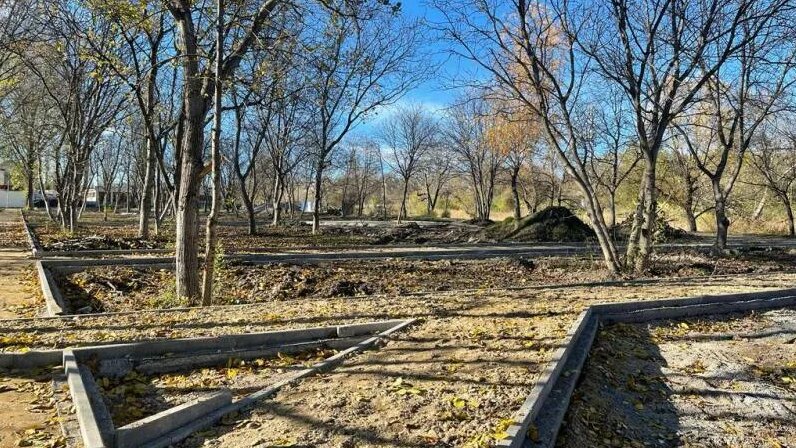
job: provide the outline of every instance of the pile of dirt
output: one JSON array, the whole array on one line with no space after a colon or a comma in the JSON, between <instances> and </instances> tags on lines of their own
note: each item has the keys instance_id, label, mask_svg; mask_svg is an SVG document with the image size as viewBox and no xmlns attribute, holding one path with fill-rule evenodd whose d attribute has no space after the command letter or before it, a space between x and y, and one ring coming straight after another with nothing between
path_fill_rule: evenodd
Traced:
<instances>
[{"instance_id":1,"label":"pile of dirt","mask_svg":"<svg viewBox=\"0 0 796 448\"><path fill-rule=\"evenodd\" d=\"M681 239L688 236L688 232L682 229L672 226L664 214L659 212L657 216L657 220L654 233L654 242L661 243L670 242L674 240ZM631 232L633 221L633 216L631 215L621 222L615 225L611 231L617 241L627 241Z\"/></svg>"},{"instance_id":2,"label":"pile of dirt","mask_svg":"<svg viewBox=\"0 0 796 448\"><path fill-rule=\"evenodd\" d=\"M511 218L490 228L490 232L501 240L522 241L542 241L577 242L595 239L595 234L591 227L581 220L566 207L553 206L521 219L517 230L514 229L514 223Z\"/></svg>"}]
</instances>

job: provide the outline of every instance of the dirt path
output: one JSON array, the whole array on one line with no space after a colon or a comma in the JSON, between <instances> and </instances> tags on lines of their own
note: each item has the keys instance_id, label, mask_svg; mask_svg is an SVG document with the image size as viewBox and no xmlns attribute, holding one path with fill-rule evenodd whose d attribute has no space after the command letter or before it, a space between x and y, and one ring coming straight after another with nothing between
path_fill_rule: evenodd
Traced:
<instances>
[{"instance_id":1,"label":"dirt path","mask_svg":"<svg viewBox=\"0 0 796 448\"><path fill-rule=\"evenodd\" d=\"M27 249L27 243L23 231L23 226L19 210L0 210L0 319L35 316L40 301L34 288L29 287L33 264L29 257L30 253Z\"/></svg>"},{"instance_id":2,"label":"dirt path","mask_svg":"<svg viewBox=\"0 0 796 448\"><path fill-rule=\"evenodd\" d=\"M33 263L29 258L28 252L19 250L1 250L0 255L0 319L27 317L35 315L41 303L30 283L30 277L33 273Z\"/></svg>"},{"instance_id":3,"label":"dirt path","mask_svg":"<svg viewBox=\"0 0 796 448\"><path fill-rule=\"evenodd\" d=\"M61 433L52 397L50 382L51 378L50 374L44 374L34 379L19 378L12 376L7 376L0 370L0 448L22 447L24 446L53 448L66 446Z\"/></svg>"}]
</instances>

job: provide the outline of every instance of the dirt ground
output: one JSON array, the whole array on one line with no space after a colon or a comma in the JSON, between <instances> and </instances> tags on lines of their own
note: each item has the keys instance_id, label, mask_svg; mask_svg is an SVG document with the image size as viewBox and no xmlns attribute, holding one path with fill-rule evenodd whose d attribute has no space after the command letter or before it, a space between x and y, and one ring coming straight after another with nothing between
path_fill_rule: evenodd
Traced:
<instances>
[{"instance_id":1,"label":"dirt ground","mask_svg":"<svg viewBox=\"0 0 796 448\"><path fill-rule=\"evenodd\" d=\"M0 448L23 447L42 447L53 448L66 446L65 440L61 433L57 414L55 410L51 383L52 376L48 371L22 372L4 371L0 368Z\"/></svg>"},{"instance_id":2,"label":"dirt ground","mask_svg":"<svg viewBox=\"0 0 796 448\"><path fill-rule=\"evenodd\" d=\"M229 262L217 269L216 304L235 304L324 297L348 297L384 294L398 295L460 290L517 288L567 283L604 281L612 279L599 261L591 258L541 257L537 258L504 258L484 260L456 260L426 261L394 259L328 262L302 265L278 263L255 266ZM65 275L55 275L60 287L72 310L78 314L187 306L187 302L175 299L172 289L174 282L174 272L124 266L103 266ZM796 250L780 249L766 252L745 252L735 257L715 259L695 251L663 254L656 257L649 278L701 276L791 271L796 263Z\"/></svg>"},{"instance_id":3,"label":"dirt ground","mask_svg":"<svg viewBox=\"0 0 796 448\"><path fill-rule=\"evenodd\" d=\"M0 210L0 319L4 319L35 316L43 304L41 297L38 291L38 285L23 229L21 217L18 210Z\"/></svg>"},{"instance_id":4,"label":"dirt ground","mask_svg":"<svg viewBox=\"0 0 796 448\"><path fill-rule=\"evenodd\" d=\"M759 290L792 286L796 274L778 273L695 281L675 281L635 286L546 288L537 290L434 293L416 296L343 297L323 299L306 299L185 311L143 312L116 315L10 321L0 344L5 350L86 345L158 338L257 332L271 329L304 327L402 317L418 317L424 321L399 334L379 350L355 356L330 373L308 379L279 393L276 398L184 442L184 446L250 447L258 443L264 446L390 446L487 447L500 438L506 425L579 312L588 304L622 300Z\"/></svg>"},{"instance_id":5,"label":"dirt ground","mask_svg":"<svg viewBox=\"0 0 796 448\"><path fill-rule=\"evenodd\" d=\"M386 226L367 226L353 225L323 226L319 235L311 234L311 226L299 221L288 222L278 227L272 227L265 217L258 218L258 235L248 235L248 224L240 218L227 215L219 222L218 235L221 246L226 252L237 252L243 249L253 252L270 248L303 247L327 247L410 244L414 245L459 243L488 241L482 233L480 227L457 222L441 222L431 226L421 226L412 222L400 225L391 222ZM111 249L168 249L173 247L174 227L172 222L164 223L158 234L153 234L147 241L137 238L137 215L110 215L108 221L104 221L101 213L86 212L81 220L81 225L74 234L67 233L40 212L31 212L28 218L44 250L57 251L104 250Z\"/></svg>"},{"instance_id":6,"label":"dirt ground","mask_svg":"<svg viewBox=\"0 0 796 448\"><path fill-rule=\"evenodd\" d=\"M561 447L639 447L643 446L666 447L796 447L796 309L781 309L770 311L704 319L693 319L629 325L618 324L606 326L600 332L574 396L557 445Z\"/></svg>"}]
</instances>

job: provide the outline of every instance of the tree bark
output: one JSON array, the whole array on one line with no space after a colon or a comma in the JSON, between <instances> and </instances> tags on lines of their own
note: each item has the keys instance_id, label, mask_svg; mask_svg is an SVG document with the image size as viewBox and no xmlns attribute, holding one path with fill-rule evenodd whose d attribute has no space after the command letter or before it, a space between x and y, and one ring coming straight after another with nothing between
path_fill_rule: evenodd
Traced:
<instances>
[{"instance_id":1,"label":"tree bark","mask_svg":"<svg viewBox=\"0 0 796 448\"><path fill-rule=\"evenodd\" d=\"M513 208L514 230L519 229L521 216L521 208L520 197L518 189L518 184L519 166L515 166L511 173L511 189L513 201Z\"/></svg>"},{"instance_id":2,"label":"tree bark","mask_svg":"<svg viewBox=\"0 0 796 448\"><path fill-rule=\"evenodd\" d=\"M712 180L712 186L714 194L714 198L715 206L714 210L716 225L716 236L714 245L716 250L722 251L726 249L727 239L730 222L726 215L726 198L717 177Z\"/></svg>"},{"instance_id":3,"label":"tree bark","mask_svg":"<svg viewBox=\"0 0 796 448\"><path fill-rule=\"evenodd\" d=\"M281 178L278 172L275 176L275 183L272 202L273 206L273 215L272 226L278 226L281 219L281 202L283 197L284 191L284 183Z\"/></svg>"},{"instance_id":4,"label":"tree bark","mask_svg":"<svg viewBox=\"0 0 796 448\"><path fill-rule=\"evenodd\" d=\"M315 180L315 186L312 218L312 232L314 235L319 233L320 217L320 209L322 196L321 191L323 175L323 160L320 160L316 167Z\"/></svg>"},{"instance_id":5,"label":"tree bark","mask_svg":"<svg viewBox=\"0 0 796 448\"><path fill-rule=\"evenodd\" d=\"M221 200L221 145L222 85L221 73L223 68L224 8L223 0L217 0L216 47L216 64L214 90L214 122L211 146L211 170L212 174L211 185L211 209L206 221L204 267L202 289L202 306L208 306L212 304L216 250L217 243L216 230Z\"/></svg>"},{"instance_id":6,"label":"tree bark","mask_svg":"<svg viewBox=\"0 0 796 448\"><path fill-rule=\"evenodd\" d=\"M407 217L407 206L406 204L408 192L409 180L408 178L404 178L401 204L399 212L397 219L397 222L400 223Z\"/></svg>"},{"instance_id":7,"label":"tree bark","mask_svg":"<svg viewBox=\"0 0 796 448\"><path fill-rule=\"evenodd\" d=\"M796 223L792 206L791 200L787 192L780 191L776 194L782 203L786 213L788 224L788 237L796 237Z\"/></svg>"},{"instance_id":8,"label":"tree bark","mask_svg":"<svg viewBox=\"0 0 796 448\"><path fill-rule=\"evenodd\" d=\"M176 238L175 251L176 273L176 290L178 298L186 298L194 304L200 297L198 256L197 249L199 241L199 226L198 215L199 207L198 196L201 182L200 173L203 166L202 159L204 124L206 114L204 101L202 97L201 81L196 53L195 36L192 30L181 32L182 39L190 41L188 50L183 57L186 61L184 96L185 117L182 121L182 133L180 169L176 219ZM182 28L187 26L183 20L178 24Z\"/></svg>"}]
</instances>

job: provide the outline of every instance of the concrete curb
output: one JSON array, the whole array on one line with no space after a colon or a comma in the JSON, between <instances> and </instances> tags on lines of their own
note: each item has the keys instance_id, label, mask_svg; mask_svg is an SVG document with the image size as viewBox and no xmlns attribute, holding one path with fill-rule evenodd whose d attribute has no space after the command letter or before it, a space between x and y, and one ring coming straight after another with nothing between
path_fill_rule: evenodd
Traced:
<instances>
[{"instance_id":1,"label":"concrete curb","mask_svg":"<svg viewBox=\"0 0 796 448\"><path fill-rule=\"evenodd\" d=\"M721 295L708 295L684 298L600 304L589 306L572 326L565 340L565 346L557 350L528 397L515 416L515 424L506 430L508 437L497 442L497 446L516 448L529 446L550 448L554 446L561 425L582 369L595 338L599 324L615 322L639 322L740 312L796 306L796 288L769 291Z\"/></svg>"},{"instance_id":2,"label":"concrete curb","mask_svg":"<svg viewBox=\"0 0 796 448\"><path fill-rule=\"evenodd\" d=\"M24 212L24 210L20 209L20 213L22 218L24 228L31 251L32 257L35 258L41 258L43 251L42 247L39 241L37 236L31 227Z\"/></svg>"},{"instance_id":3,"label":"concrete curb","mask_svg":"<svg viewBox=\"0 0 796 448\"><path fill-rule=\"evenodd\" d=\"M100 396L93 376L87 367L78 364L78 359L71 350L65 350L63 360L65 372L80 429L81 437L85 448L104 448L113 444L114 432L113 425L110 414Z\"/></svg>"},{"instance_id":4,"label":"concrete curb","mask_svg":"<svg viewBox=\"0 0 796 448\"><path fill-rule=\"evenodd\" d=\"M30 369L42 367L52 367L61 365L63 360L63 350L46 350L42 351L30 351L22 353L0 353L0 368L13 369Z\"/></svg>"},{"instance_id":5,"label":"concrete curb","mask_svg":"<svg viewBox=\"0 0 796 448\"><path fill-rule=\"evenodd\" d=\"M358 324L213 337L165 340L68 349L63 351L63 362L80 429L80 435L86 448L158 446L155 440L168 439L166 446L187 436L196 430L185 431L202 421L210 425L218 420L207 420L206 416L218 414L218 418L241 409L274 394L282 387L310 375L327 369L343 361L346 356L372 346L382 338L411 324L416 320L391 320ZM230 357L256 358L266 352L286 350L290 351L327 344L334 346L353 346L343 351L243 399L233 402L229 391L214 394L210 398L179 406L120 428L115 428L91 372L83 363L89 361L96 363L101 372L108 362L112 370L122 375L133 368L132 360L150 362L154 372L158 370L152 359L159 356L173 362L182 353L186 367ZM382 332L363 340L354 338L372 334ZM175 434L182 434L186 434L175 439Z\"/></svg>"},{"instance_id":6,"label":"concrete curb","mask_svg":"<svg viewBox=\"0 0 796 448\"><path fill-rule=\"evenodd\" d=\"M273 396L283 387L296 383L301 379L327 370L343 362L346 357L365 350L392 334L416 323L418 319L410 319L402 322L356 345L306 369L297 372L289 377L261 390L247 396L190 423L145 445L148 448L165 448L187 437L193 433L210 427L226 415L244 410L262 400Z\"/></svg>"},{"instance_id":7,"label":"concrete curb","mask_svg":"<svg viewBox=\"0 0 796 448\"><path fill-rule=\"evenodd\" d=\"M45 303L48 316L56 316L65 314L69 314L67 305L50 270L44 266L41 260L36 260L36 267L41 288Z\"/></svg>"},{"instance_id":8,"label":"concrete curb","mask_svg":"<svg viewBox=\"0 0 796 448\"><path fill-rule=\"evenodd\" d=\"M115 447L120 448L136 448L144 445L148 442L171 432L175 429L181 427L202 416L232 403L232 395L229 389L223 389L205 397L199 398L129 424L116 429L115 434Z\"/></svg>"}]
</instances>

